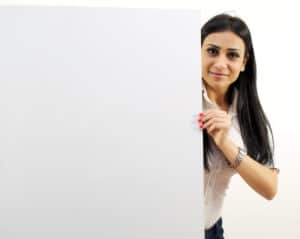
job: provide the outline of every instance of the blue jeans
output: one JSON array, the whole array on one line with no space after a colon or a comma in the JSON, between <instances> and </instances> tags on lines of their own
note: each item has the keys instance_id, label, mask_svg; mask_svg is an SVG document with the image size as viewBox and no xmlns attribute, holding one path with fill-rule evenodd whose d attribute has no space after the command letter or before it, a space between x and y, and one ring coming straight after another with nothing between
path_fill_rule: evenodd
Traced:
<instances>
[{"instance_id":1,"label":"blue jeans","mask_svg":"<svg viewBox=\"0 0 300 239\"><path fill-rule=\"evenodd\" d=\"M220 218L210 229L206 230L205 231L205 239L224 239L223 235L224 231L222 225L222 218Z\"/></svg>"}]
</instances>

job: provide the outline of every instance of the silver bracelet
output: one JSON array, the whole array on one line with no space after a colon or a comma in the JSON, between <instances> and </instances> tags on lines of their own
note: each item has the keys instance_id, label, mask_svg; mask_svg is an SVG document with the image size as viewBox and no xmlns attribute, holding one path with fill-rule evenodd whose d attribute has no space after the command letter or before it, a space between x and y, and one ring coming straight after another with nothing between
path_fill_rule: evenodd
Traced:
<instances>
[{"instance_id":1,"label":"silver bracelet","mask_svg":"<svg viewBox=\"0 0 300 239\"><path fill-rule=\"evenodd\" d=\"M235 169L240 165L241 161L245 158L246 154L246 153L243 149L239 147L239 151L237 156L235 160L232 164L231 167Z\"/></svg>"}]
</instances>

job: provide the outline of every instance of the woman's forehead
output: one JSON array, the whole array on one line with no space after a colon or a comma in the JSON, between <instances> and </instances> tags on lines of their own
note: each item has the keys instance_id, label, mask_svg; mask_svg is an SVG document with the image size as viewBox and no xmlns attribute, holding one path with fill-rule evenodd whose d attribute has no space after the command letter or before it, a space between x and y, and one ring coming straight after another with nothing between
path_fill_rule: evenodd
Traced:
<instances>
[{"instance_id":1,"label":"woman's forehead","mask_svg":"<svg viewBox=\"0 0 300 239\"><path fill-rule=\"evenodd\" d=\"M244 42L239 36L232 32L228 31L224 32L220 32L212 33L206 36L203 43L204 46L214 46L221 49L225 49L243 51L245 50L245 46Z\"/></svg>"}]
</instances>

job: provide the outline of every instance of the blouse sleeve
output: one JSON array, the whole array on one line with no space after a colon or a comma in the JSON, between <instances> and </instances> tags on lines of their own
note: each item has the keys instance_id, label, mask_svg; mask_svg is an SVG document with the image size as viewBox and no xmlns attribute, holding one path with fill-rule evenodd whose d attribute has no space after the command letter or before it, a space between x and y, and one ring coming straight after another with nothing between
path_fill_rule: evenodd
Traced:
<instances>
[{"instance_id":1,"label":"blouse sleeve","mask_svg":"<svg viewBox=\"0 0 300 239\"><path fill-rule=\"evenodd\" d=\"M273 156L273 164L269 163L265 164L267 165L264 165L271 169L276 170L279 174L280 171L277 158L276 157L274 153Z\"/></svg>"},{"instance_id":2,"label":"blouse sleeve","mask_svg":"<svg viewBox=\"0 0 300 239\"><path fill-rule=\"evenodd\" d=\"M266 166L271 169L276 170L278 174L280 172L278 160L277 156L276 158L275 150L274 149L273 156L273 165L272 163L268 163L264 166ZM272 139L272 137L270 131L269 132L269 137L271 144L272 151L274 148L274 143Z\"/></svg>"}]
</instances>

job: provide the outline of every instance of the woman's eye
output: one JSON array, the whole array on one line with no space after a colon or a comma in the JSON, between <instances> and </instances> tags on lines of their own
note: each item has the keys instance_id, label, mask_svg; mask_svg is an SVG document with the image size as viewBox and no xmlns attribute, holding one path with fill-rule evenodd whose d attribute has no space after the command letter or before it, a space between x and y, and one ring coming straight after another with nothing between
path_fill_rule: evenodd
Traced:
<instances>
[{"instance_id":1,"label":"woman's eye","mask_svg":"<svg viewBox=\"0 0 300 239\"><path fill-rule=\"evenodd\" d=\"M218 50L214 48L208 48L207 50L208 54L214 56L218 54Z\"/></svg>"},{"instance_id":2,"label":"woman's eye","mask_svg":"<svg viewBox=\"0 0 300 239\"><path fill-rule=\"evenodd\" d=\"M231 52L226 55L231 59L239 58L240 57L238 53L234 52Z\"/></svg>"}]
</instances>

